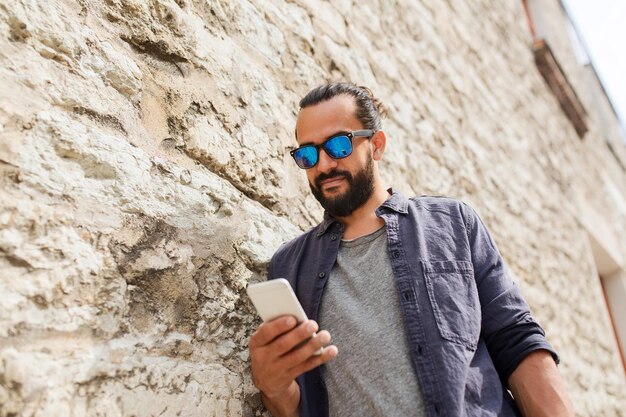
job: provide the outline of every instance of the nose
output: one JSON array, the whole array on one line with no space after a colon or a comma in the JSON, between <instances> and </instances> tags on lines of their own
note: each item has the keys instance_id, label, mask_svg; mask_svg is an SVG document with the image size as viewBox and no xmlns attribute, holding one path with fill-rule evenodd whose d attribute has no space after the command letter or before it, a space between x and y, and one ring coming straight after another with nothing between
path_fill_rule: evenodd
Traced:
<instances>
[{"instance_id":1,"label":"nose","mask_svg":"<svg viewBox=\"0 0 626 417\"><path fill-rule=\"evenodd\" d=\"M321 172L326 173L333 169L337 166L337 161L329 156L324 149L320 149L319 152L318 164L316 166L317 170Z\"/></svg>"}]
</instances>

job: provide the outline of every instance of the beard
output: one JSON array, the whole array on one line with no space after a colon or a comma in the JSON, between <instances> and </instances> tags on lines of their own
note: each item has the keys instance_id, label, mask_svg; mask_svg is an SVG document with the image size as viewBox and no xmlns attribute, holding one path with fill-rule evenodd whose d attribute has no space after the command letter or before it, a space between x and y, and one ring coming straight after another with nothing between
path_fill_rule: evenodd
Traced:
<instances>
[{"instance_id":1,"label":"beard","mask_svg":"<svg viewBox=\"0 0 626 417\"><path fill-rule=\"evenodd\" d=\"M374 190L374 181L373 158L369 155L365 166L353 175L347 171L332 170L327 173L322 173L314 180L315 184L309 183L311 191L314 196L325 210L333 217L346 217L365 204L372 195ZM335 197L327 197L323 194L321 182L328 179L342 177L348 182L348 189L342 194Z\"/></svg>"}]
</instances>

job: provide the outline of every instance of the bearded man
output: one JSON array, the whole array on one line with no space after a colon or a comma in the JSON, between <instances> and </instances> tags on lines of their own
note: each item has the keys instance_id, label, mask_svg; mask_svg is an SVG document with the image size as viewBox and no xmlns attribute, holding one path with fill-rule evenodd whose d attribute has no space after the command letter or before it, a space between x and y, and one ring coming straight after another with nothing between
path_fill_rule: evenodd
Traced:
<instances>
[{"instance_id":1,"label":"bearded man","mask_svg":"<svg viewBox=\"0 0 626 417\"><path fill-rule=\"evenodd\" d=\"M261 393L263 402L274 416L324 417L363 416L519 416L572 416L571 405L557 366L558 358L510 277L489 232L475 211L464 203L447 198L423 196L409 199L383 183L378 166L386 148L386 136L381 127L382 106L369 89L349 83L331 83L315 88L302 99L296 125L298 148L290 152L295 162L306 173L312 193L326 211L322 223L280 247L270 262L268 279L287 278L310 320L297 324L294 317L283 317L260 325L249 341L253 381Z\"/></svg>"}]
</instances>

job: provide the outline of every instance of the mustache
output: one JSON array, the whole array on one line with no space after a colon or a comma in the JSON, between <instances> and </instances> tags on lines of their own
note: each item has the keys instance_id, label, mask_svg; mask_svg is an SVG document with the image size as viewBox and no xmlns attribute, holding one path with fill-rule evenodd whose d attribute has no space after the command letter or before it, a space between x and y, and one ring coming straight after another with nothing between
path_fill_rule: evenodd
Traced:
<instances>
[{"instance_id":1,"label":"mustache","mask_svg":"<svg viewBox=\"0 0 626 417\"><path fill-rule=\"evenodd\" d=\"M352 183L352 175L347 171L332 170L327 173L322 173L314 180L316 188L321 190L321 183L327 179L338 178L343 177L347 179L349 183Z\"/></svg>"}]
</instances>

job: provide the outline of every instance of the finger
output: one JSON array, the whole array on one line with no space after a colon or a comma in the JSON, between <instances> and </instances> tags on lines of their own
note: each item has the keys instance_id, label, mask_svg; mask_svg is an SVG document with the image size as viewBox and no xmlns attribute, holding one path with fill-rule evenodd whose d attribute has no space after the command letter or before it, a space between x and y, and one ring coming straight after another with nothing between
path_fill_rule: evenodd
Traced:
<instances>
[{"instance_id":1,"label":"finger","mask_svg":"<svg viewBox=\"0 0 626 417\"><path fill-rule=\"evenodd\" d=\"M294 328L297 322L294 316L283 316L271 321L262 323L252 335L250 339L249 346L252 349L270 344L276 338Z\"/></svg>"},{"instance_id":2,"label":"finger","mask_svg":"<svg viewBox=\"0 0 626 417\"><path fill-rule=\"evenodd\" d=\"M306 361L312 356L319 356L321 349L330 343L331 339L330 333L324 329L315 335L303 344L290 352L284 357L283 362L284 366L288 368L294 367Z\"/></svg>"},{"instance_id":3,"label":"finger","mask_svg":"<svg viewBox=\"0 0 626 417\"><path fill-rule=\"evenodd\" d=\"M329 345L323 349L322 354L318 355L313 355L303 362L294 367L289 370L289 374L293 375L294 378L329 361L338 355L338 348L334 345Z\"/></svg>"},{"instance_id":4,"label":"finger","mask_svg":"<svg viewBox=\"0 0 626 417\"><path fill-rule=\"evenodd\" d=\"M273 341L271 346L273 353L277 356L281 356L289 352L302 343L313 336L320 326L313 320L309 320L302 323L290 332L284 334Z\"/></svg>"}]
</instances>

